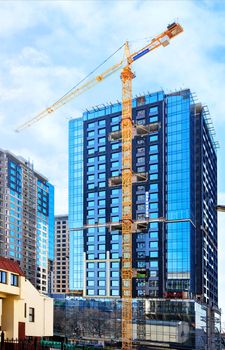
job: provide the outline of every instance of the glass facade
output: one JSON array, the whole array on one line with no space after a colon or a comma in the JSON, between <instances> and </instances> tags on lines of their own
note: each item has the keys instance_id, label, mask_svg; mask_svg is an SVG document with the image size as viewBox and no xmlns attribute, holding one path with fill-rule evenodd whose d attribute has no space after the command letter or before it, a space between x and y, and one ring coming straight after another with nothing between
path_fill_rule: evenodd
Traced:
<instances>
[{"instance_id":1,"label":"glass facade","mask_svg":"<svg viewBox=\"0 0 225 350\"><path fill-rule=\"evenodd\" d=\"M54 231L55 233L54 224L54 186L49 183L47 183L49 196L48 211L48 258L53 261L54 259L54 241L55 243L54 236Z\"/></svg>"},{"instance_id":2,"label":"glass facade","mask_svg":"<svg viewBox=\"0 0 225 350\"><path fill-rule=\"evenodd\" d=\"M140 339L137 329L137 324L144 321L139 318L139 303L140 299L133 299L133 341L142 341L141 346L146 349L151 348L169 349L168 347L179 350L183 349L188 350L220 349L220 315L217 313L209 314L205 306L192 300L161 300L163 299L142 300L145 313L144 323L142 323L142 335ZM117 299L101 298L92 298L88 299L64 296L54 295L54 334L58 335L79 341L80 346L84 345L89 339L93 342L101 341L101 343L105 348L113 344L115 348L120 348L121 344L121 318L122 316L121 301ZM210 323L212 320L215 328L209 339L208 335Z\"/></svg>"},{"instance_id":3,"label":"glass facade","mask_svg":"<svg viewBox=\"0 0 225 350\"><path fill-rule=\"evenodd\" d=\"M70 245L69 276L69 286L71 290L82 290L84 281L83 270L84 249L83 236L83 230L76 230L83 227L83 118L79 118L70 121L69 126L69 215Z\"/></svg>"},{"instance_id":4,"label":"glass facade","mask_svg":"<svg viewBox=\"0 0 225 350\"><path fill-rule=\"evenodd\" d=\"M191 104L190 103L191 98L190 91L187 90L179 94L173 94L167 97L167 126L166 130L167 136L167 145L166 149L167 159L167 189L166 193L167 199L167 219L176 222L166 224L167 236L167 291L194 291L194 269L194 265L195 256L191 253L195 243L195 232L194 219L195 199L194 192L195 184L194 177L195 179L194 168L190 166L194 161L194 147L190 146L194 138L194 134L193 121L194 115L190 113ZM185 220L190 220L187 222L182 222Z\"/></svg>"},{"instance_id":5,"label":"glass facade","mask_svg":"<svg viewBox=\"0 0 225 350\"><path fill-rule=\"evenodd\" d=\"M216 202L216 160L215 147L207 125L203 107L193 101L190 89L165 95L162 91L133 99L133 119L134 125L133 152L132 156L134 180L133 189L133 218L136 228L133 237L133 267L136 272L133 282L133 297L170 298L172 294L179 298L188 298L200 294L204 301L217 300L216 217L212 204ZM85 112L82 118L72 120L69 125L69 222L70 228L80 228L85 226L84 230L70 231L70 284L72 290L83 290L83 295L89 297L121 297L120 263L122 254L121 247L121 133L120 129L121 113L121 104L117 103ZM203 262L204 256L214 261L212 269ZM210 240L201 234L202 227L212 235ZM214 185L209 186L206 179L209 173ZM210 283L215 283L211 288L207 287ZM206 199L210 191L210 199Z\"/></svg>"}]
</instances>

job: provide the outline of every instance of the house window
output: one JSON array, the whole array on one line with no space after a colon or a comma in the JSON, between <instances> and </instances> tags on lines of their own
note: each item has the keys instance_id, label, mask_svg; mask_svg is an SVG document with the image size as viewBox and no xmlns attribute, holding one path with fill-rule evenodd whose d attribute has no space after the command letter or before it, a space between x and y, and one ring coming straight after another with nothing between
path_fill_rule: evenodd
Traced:
<instances>
[{"instance_id":1,"label":"house window","mask_svg":"<svg viewBox=\"0 0 225 350\"><path fill-rule=\"evenodd\" d=\"M6 284L7 280L7 275L5 271L0 271L0 283L2 283Z\"/></svg>"},{"instance_id":2,"label":"house window","mask_svg":"<svg viewBox=\"0 0 225 350\"><path fill-rule=\"evenodd\" d=\"M18 286L18 275L12 274L11 275L11 285L14 286Z\"/></svg>"},{"instance_id":3,"label":"house window","mask_svg":"<svg viewBox=\"0 0 225 350\"><path fill-rule=\"evenodd\" d=\"M25 302L24 307L24 316L26 319L27 315L27 304Z\"/></svg>"},{"instance_id":4,"label":"house window","mask_svg":"<svg viewBox=\"0 0 225 350\"><path fill-rule=\"evenodd\" d=\"M29 307L29 322L34 322L35 320L35 309L31 307Z\"/></svg>"}]
</instances>

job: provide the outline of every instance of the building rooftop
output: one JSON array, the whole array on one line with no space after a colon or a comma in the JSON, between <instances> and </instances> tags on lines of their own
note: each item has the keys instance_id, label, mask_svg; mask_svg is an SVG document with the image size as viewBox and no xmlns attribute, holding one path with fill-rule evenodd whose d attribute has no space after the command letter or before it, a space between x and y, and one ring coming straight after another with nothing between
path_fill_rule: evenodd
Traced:
<instances>
[{"instance_id":1,"label":"building rooftop","mask_svg":"<svg viewBox=\"0 0 225 350\"><path fill-rule=\"evenodd\" d=\"M19 265L17 262L3 257L0 257L0 270L3 270L12 272L17 274L21 276L24 276L24 274Z\"/></svg>"}]
</instances>

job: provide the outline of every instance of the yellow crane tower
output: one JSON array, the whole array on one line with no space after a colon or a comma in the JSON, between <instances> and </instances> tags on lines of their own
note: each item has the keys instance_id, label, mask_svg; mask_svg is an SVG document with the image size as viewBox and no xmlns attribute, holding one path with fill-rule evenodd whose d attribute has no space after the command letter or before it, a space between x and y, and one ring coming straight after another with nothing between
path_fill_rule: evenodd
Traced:
<instances>
[{"instance_id":1,"label":"yellow crane tower","mask_svg":"<svg viewBox=\"0 0 225 350\"><path fill-rule=\"evenodd\" d=\"M122 137L122 268L121 272L122 286L122 350L128 350L132 349L132 279L133 275L132 262L132 236L133 230L132 207L132 125L132 80L135 76L131 69L132 64L141 57L161 46L167 46L172 38L184 31L180 24L175 22L168 26L165 31L151 39L151 41L143 48L131 54L130 54L128 41L125 44L125 58L99 75L80 86L72 89L66 94L49 107L27 122L18 127L15 131L19 132L32 125L61 107L75 97L83 93L120 69L122 69L121 73L122 89L122 119L121 123Z\"/></svg>"}]
</instances>

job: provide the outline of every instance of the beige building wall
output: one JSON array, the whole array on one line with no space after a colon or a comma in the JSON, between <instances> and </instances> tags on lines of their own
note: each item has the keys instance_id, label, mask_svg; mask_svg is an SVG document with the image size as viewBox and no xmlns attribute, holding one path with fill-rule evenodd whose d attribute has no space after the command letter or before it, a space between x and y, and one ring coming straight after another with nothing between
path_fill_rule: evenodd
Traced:
<instances>
[{"instance_id":1,"label":"beige building wall","mask_svg":"<svg viewBox=\"0 0 225 350\"><path fill-rule=\"evenodd\" d=\"M67 293L69 290L69 233L68 220L68 216L64 215L55 216L55 254L53 274L54 276L53 281L53 293L57 294L58 293Z\"/></svg>"},{"instance_id":2,"label":"beige building wall","mask_svg":"<svg viewBox=\"0 0 225 350\"><path fill-rule=\"evenodd\" d=\"M5 333L5 337L8 338L18 339L19 335L19 322L25 323L25 336L35 336L40 337L53 335L53 299L39 293L37 289L27 280L23 276L19 276L19 286L17 287L10 285L10 272L7 272L7 284L0 283L0 296L2 305L1 306L1 328ZM31 308L34 310L34 320L29 316Z\"/></svg>"}]
</instances>

